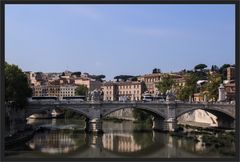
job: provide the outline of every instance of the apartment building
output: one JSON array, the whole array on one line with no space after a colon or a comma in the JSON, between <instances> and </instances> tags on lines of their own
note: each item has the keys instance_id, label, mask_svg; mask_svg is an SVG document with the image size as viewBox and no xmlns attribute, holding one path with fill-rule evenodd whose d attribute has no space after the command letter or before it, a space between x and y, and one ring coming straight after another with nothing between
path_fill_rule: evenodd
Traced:
<instances>
[{"instance_id":1,"label":"apartment building","mask_svg":"<svg viewBox=\"0 0 240 162\"><path fill-rule=\"evenodd\" d=\"M77 87L76 85L61 85L60 88L60 95L58 95L63 97L66 96L75 96L76 94L75 95L76 91L75 91Z\"/></svg>"},{"instance_id":2,"label":"apartment building","mask_svg":"<svg viewBox=\"0 0 240 162\"><path fill-rule=\"evenodd\" d=\"M114 101L118 100L118 88L116 82L108 81L110 82L107 82L103 83L102 87L101 88L103 92L103 100L106 101Z\"/></svg>"},{"instance_id":3,"label":"apartment building","mask_svg":"<svg viewBox=\"0 0 240 162\"><path fill-rule=\"evenodd\" d=\"M151 74L146 74L142 76L138 77L138 80L145 83L146 89L150 94L154 95L158 93L158 91L156 87L156 84L161 81L161 79L162 73L155 73Z\"/></svg>"},{"instance_id":4,"label":"apartment building","mask_svg":"<svg viewBox=\"0 0 240 162\"><path fill-rule=\"evenodd\" d=\"M32 86L32 96L48 96L48 89L46 85L35 85L37 86Z\"/></svg>"},{"instance_id":5,"label":"apartment building","mask_svg":"<svg viewBox=\"0 0 240 162\"><path fill-rule=\"evenodd\" d=\"M109 81L111 82L107 82L103 83L102 87L103 95L104 93L103 100L108 100L115 101L122 97L126 97L127 99L132 101L141 100L141 96L142 94L146 89L144 83L145 82L137 81L133 81L119 82L115 82Z\"/></svg>"},{"instance_id":6,"label":"apartment building","mask_svg":"<svg viewBox=\"0 0 240 162\"><path fill-rule=\"evenodd\" d=\"M75 78L74 80L74 84L79 85L86 85L89 91L94 91L92 90L99 89L97 90L101 89L102 82L98 81L97 80L86 77L78 77L80 78Z\"/></svg>"},{"instance_id":7,"label":"apartment building","mask_svg":"<svg viewBox=\"0 0 240 162\"><path fill-rule=\"evenodd\" d=\"M236 86L235 81L231 81L233 82L230 82L224 85L225 89L226 96L228 101L235 101L236 93Z\"/></svg>"},{"instance_id":8,"label":"apartment building","mask_svg":"<svg viewBox=\"0 0 240 162\"><path fill-rule=\"evenodd\" d=\"M127 81L125 82L119 82L117 83L118 91L118 97L125 96L130 100L132 101L141 100L142 93L147 89L144 89L144 82L136 81Z\"/></svg>"},{"instance_id":9,"label":"apartment building","mask_svg":"<svg viewBox=\"0 0 240 162\"><path fill-rule=\"evenodd\" d=\"M235 78L235 67L231 66L227 68L227 80L234 80Z\"/></svg>"}]
</instances>

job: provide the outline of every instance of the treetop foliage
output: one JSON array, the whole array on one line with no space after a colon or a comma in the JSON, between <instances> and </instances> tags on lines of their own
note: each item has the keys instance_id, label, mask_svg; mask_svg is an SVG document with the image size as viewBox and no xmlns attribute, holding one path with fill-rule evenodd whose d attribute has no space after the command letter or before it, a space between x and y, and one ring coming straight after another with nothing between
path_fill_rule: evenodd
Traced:
<instances>
[{"instance_id":1,"label":"treetop foliage","mask_svg":"<svg viewBox=\"0 0 240 162\"><path fill-rule=\"evenodd\" d=\"M8 101L12 101L22 108L27 104L27 98L31 96L32 95L32 91L28 84L28 80L27 77L18 66L14 65L11 65L7 63L5 63L5 99L8 103Z\"/></svg>"}]
</instances>

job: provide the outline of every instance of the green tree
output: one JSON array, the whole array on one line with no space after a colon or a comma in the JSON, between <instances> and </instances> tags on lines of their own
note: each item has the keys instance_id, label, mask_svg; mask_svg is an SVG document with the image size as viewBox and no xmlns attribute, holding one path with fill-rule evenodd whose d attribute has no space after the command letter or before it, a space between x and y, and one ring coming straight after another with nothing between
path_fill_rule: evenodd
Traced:
<instances>
[{"instance_id":1,"label":"green tree","mask_svg":"<svg viewBox=\"0 0 240 162\"><path fill-rule=\"evenodd\" d=\"M157 83L156 87L159 91L160 92L164 94L166 94L166 91L171 89L173 85L174 86L175 85L175 81L174 81L173 77L167 74L165 76L164 74L161 78L161 81L158 83Z\"/></svg>"},{"instance_id":2,"label":"green tree","mask_svg":"<svg viewBox=\"0 0 240 162\"><path fill-rule=\"evenodd\" d=\"M153 75L155 73L161 73L161 70L157 68L154 68L152 71Z\"/></svg>"},{"instance_id":3,"label":"green tree","mask_svg":"<svg viewBox=\"0 0 240 162\"><path fill-rule=\"evenodd\" d=\"M116 79L118 81L120 79L124 81L128 80L129 79L135 77L131 75L117 75L119 76L115 76L114 79Z\"/></svg>"},{"instance_id":4,"label":"green tree","mask_svg":"<svg viewBox=\"0 0 240 162\"><path fill-rule=\"evenodd\" d=\"M221 73L222 80L226 80L227 78L227 68L231 66L230 64L225 64L221 66L219 70L220 75Z\"/></svg>"},{"instance_id":5,"label":"green tree","mask_svg":"<svg viewBox=\"0 0 240 162\"><path fill-rule=\"evenodd\" d=\"M208 84L207 82L204 86L204 88L207 92L207 95L209 99L214 99L212 100L216 101L218 97L218 88L221 82L221 75L216 73L212 73L214 74L209 74L208 77Z\"/></svg>"},{"instance_id":6,"label":"green tree","mask_svg":"<svg viewBox=\"0 0 240 162\"><path fill-rule=\"evenodd\" d=\"M82 95L86 96L88 92L88 89L86 85L79 85L76 89L76 95Z\"/></svg>"},{"instance_id":7,"label":"green tree","mask_svg":"<svg viewBox=\"0 0 240 162\"><path fill-rule=\"evenodd\" d=\"M193 94L197 92L197 84L196 84L199 79L199 75L198 77L197 73L189 73L185 75L186 82L184 87L181 87L177 95L177 98L181 100L188 100L189 98L189 96L193 96Z\"/></svg>"},{"instance_id":8,"label":"green tree","mask_svg":"<svg viewBox=\"0 0 240 162\"><path fill-rule=\"evenodd\" d=\"M200 70L201 71L208 66L205 64L199 64L195 66L194 69L196 70Z\"/></svg>"},{"instance_id":9,"label":"green tree","mask_svg":"<svg viewBox=\"0 0 240 162\"><path fill-rule=\"evenodd\" d=\"M27 77L18 66L13 64L11 65L7 63L5 63L5 99L7 102L12 101L16 103L20 108L24 108L24 107L27 103L27 98L31 96L32 95L32 91L28 84L28 80Z\"/></svg>"},{"instance_id":10,"label":"green tree","mask_svg":"<svg viewBox=\"0 0 240 162\"><path fill-rule=\"evenodd\" d=\"M216 65L212 65L211 70L212 71L219 72L219 67Z\"/></svg>"},{"instance_id":11,"label":"green tree","mask_svg":"<svg viewBox=\"0 0 240 162\"><path fill-rule=\"evenodd\" d=\"M79 71L77 72L73 72L71 75L71 76L76 75L78 77L79 77L81 76L81 72Z\"/></svg>"}]
</instances>

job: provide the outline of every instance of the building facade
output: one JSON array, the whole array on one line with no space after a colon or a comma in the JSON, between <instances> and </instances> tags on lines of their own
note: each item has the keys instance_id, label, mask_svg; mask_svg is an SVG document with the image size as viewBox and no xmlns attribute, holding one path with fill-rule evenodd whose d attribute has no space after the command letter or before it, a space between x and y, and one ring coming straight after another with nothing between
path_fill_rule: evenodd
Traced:
<instances>
[{"instance_id":1,"label":"building facade","mask_svg":"<svg viewBox=\"0 0 240 162\"><path fill-rule=\"evenodd\" d=\"M103 100L108 100L113 101L120 100L121 97L125 97L127 100L136 101L141 100L142 94L146 89L144 89L144 82L136 81L117 82L115 82L109 81L111 82L107 82L103 83L102 87L103 95L104 93Z\"/></svg>"},{"instance_id":2,"label":"building facade","mask_svg":"<svg viewBox=\"0 0 240 162\"><path fill-rule=\"evenodd\" d=\"M88 90L91 91L96 90L94 89L100 90L101 88L102 83L101 82L94 79L93 79L86 77L78 77L80 78L75 78L74 80L74 84L79 85L83 85L87 86Z\"/></svg>"},{"instance_id":3,"label":"building facade","mask_svg":"<svg viewBox=\"0 0 240 162\"><path fill-rule=\"evenodd\" d=\"M151 95L155 95L158 94L158 91L156 87L156 84L161 81L161 79L162 73L155 73L153 74L146 74L142 76L138 77L138 80L144 82L146 87L146 89Z\"/></svg>"},{"instance_id":4,"label":"building facade","mask_svg":"<svg viewBox=\"0 0 240 162\"><path fill-rule=\"evenodd\" d=\"M62 97L69 96L75 96L76 95L76 91L75 91L77 87L76 85L61 85L60 88L60 95L58 95Z\"/></svg>"},{"instance_id":5,"label":"building facade","mask_svg":"<svg viewBox=\"0 0 240 162\"><path fill-rule=\"evenodd\" d=\"M227 80L235 80L235 67L231 66L227 68Z\"/></svg>"},{"instance_id":6,"label":"building facade","mask_svg":"<svg viewBox=\"0 0 240 162\"><path fill-rule=\"evenodd\" d=\"M116 82L108 81L110 82L107 82L103 83L102 87L101 88L103 92L103 100L106 101L114 101L118 100L118 88Z\"/></svg>"}]
</instances>

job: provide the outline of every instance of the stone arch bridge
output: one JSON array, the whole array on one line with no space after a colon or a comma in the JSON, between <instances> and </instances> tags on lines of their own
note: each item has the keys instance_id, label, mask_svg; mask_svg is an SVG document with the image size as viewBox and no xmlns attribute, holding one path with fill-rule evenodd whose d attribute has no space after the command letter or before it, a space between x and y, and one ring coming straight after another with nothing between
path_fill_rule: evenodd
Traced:
<instances>
[{"instance_id":1,"label":"stone arch bridge","mask_svg":"<svg viewBox=\"0 0 240 162\"><path fill-rule=\"evenodd\" d=\"M68 109L79 113L87 117L86 129L91 132L98 132L102 131L102 118L113 112L121 109L128 108L140 109L152 113L154 117L153 120L153 129L158 129L166 131L174 131L176 128L177 118L183 114L194 110L199 109L205 110L217 116L218 126L224 127L231 128L235 127L235 104L223 103L200 103L178 102L174 101L158 102L112 102L107 102L99 101L91 102L69 101L31 101L27 107L26 116L30 116L31 114L38 113L42 111L54 109Z\"/></svg>"}]
</instances>

